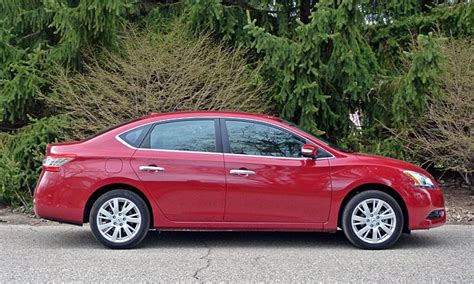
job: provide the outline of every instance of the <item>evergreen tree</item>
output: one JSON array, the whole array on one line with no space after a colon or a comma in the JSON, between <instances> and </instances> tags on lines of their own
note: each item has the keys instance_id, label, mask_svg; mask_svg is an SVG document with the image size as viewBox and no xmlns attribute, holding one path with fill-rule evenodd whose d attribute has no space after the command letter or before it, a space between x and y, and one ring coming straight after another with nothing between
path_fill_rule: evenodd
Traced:
<instances>
[{"instance_id":1,"label":"evergreen tree","mask_svg":"<svg viewBox=\"0 0 474 284\"><path fill-rule=\"evenodd\" d=\"M0 123L23 124L28 122L27 114L35 114L41 117L41 108L37 107L37 97L41 90L47 86L45 78L50 67L55 64L79 64L79 50L91 44L98 44L113 47L120 24L124 20L123 16L133 7L131 0L104 1L88 0L75 1L45 0L0 0L0 52L1 56L0 61Z\"/></svg>"},{"instance_id":2,"label":"evergreen tree","mask_svg":"<svg viewBox=\"0 0 474 284\"><path fill-rule=\"evenodd\" d=\"M468 1L457 2L400 0L396 1L332 0L267 1L263 0L206 1L186 0L190 21L197 29L207 29L215 32L216 36L232 42L253 47L264 63L263 71L273 90L274 99L279 103L282 117L293 120L303 127L315 133L326 132L328 136L347 138L354 134L361 134L349 120L349 114L358 111L367 131L363 134L380 136L384 126L407 127L424 109L427 96L436 95L437 77L440 71L441 57L438 40L431 32L441 35L460 37L474 35L474 4ZM248 14L246 23L244 14Z\"/></svg>"}]
</instances>

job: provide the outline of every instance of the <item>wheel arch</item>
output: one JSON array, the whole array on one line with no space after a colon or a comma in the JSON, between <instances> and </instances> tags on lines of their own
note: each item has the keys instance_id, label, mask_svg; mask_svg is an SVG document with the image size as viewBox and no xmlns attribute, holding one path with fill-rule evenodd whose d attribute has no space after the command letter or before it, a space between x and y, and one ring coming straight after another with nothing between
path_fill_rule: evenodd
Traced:
<instances>
[{"instance_id":1,"label":"wheel arch","mask_svg":"<svg viewBox=\"0 0 474 284\"><path fill-rule=\"evenodd\" d=\"M408 210L404 200L400 194L393 188L383 184L371 183L359 185L347 193L343 200L339 209L338 216L338 227L342 227L342 214L345 207L351 198L364 191L369 190L377 190L388 194L396 200L402 210L404 222L403 232L409 232L409 219Z\"/></svg>"},{"instance_id":2,"label":"wheel arch","mask_svg":"<svg viewBox=\"0 0 474 284\"><path fill-rule=\"evenodd\" d=\"M150 216L150 228L153 228L154 220L153 209L148 199L144 193L135 187L128 184L122 183L111 183L113 184L108 184L101 187L96 190L88 199L84 208L83 219L83 223L89 223L89 215L92 207L95 201L101 196L107 192L113 190L120 189L127 190L133 192L141 197L147 206Z\"/></svg>"}]
</instances>

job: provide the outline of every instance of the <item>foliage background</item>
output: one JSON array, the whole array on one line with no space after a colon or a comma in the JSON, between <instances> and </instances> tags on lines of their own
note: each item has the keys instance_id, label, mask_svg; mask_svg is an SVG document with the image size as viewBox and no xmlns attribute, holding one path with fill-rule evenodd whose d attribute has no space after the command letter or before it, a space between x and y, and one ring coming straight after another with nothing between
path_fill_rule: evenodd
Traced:
<instances>
[{"instance_id":1,"label":"foliage background","mask_svg":"<svg viewBox=\"0 0 474 284\"><path fill-rule=\"evenodd\" d=\"M46 144L60 140L82 137L125 118L140 115L140 111L123 113L127 109L136 109L137 102L176 98L176 104L144 108L143 112L191 109L235 109L275 114L298 124L314 134L323 135L351 149L399 158L460 172L469 183L473 172L472 64L473 60L474 8L472 1L414 0L379 1L375 0L127 0L106 1L96 0L0 0L0 202L29 206ZM427 151L426 147L407 147L407 141L416 146L439 129L447 140L457 136L455 151L444 151L450 144L446 144L435 151ZM466 109L456 120L454 129L452 119L439 119L433 131L423 132L434 118L426 116L447 105L451 110ZM106 108L85 104L79 109L74 98L94 98L105 107L109 101L118 103ZM234 97L249 103L244 105L214 103ZM144 77L154 74L173 74L160 81L146 81ZM357 127L347 118L357 111L361 120L361 127ZM188 98L198 94L204 100L197 104ZM454 70L450 62L462 65L467 71ZM214 82L205 85L211 74L219 74ZM194 57L187 58L176 50L186 51ZM172 84L184 84L182 89L172 88ZM463 56L453 55L452 50L459 45L455 52ZM89 111L89 116L77 117ZM183 98L189 103L180 105Z\"/></svg>"}]
</instances>

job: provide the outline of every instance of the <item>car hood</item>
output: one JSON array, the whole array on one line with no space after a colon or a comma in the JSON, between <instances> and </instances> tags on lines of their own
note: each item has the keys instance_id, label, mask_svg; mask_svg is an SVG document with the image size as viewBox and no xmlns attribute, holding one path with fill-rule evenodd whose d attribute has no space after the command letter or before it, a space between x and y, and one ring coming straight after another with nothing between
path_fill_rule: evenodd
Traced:
<instances>
[{"instance_id":1,"label":"car hood","mask_svg":"<svg viewBox=\"0 0 474 284\"><path fill-rule=\"evenodd\" d=\"M429 176L431 176L431 175L421 168L417 166L407 162L400 160L392 158L384 157L375 155L358 153L353 153L351 154L360 160L367 163L380 165L383 166L387 166L395 168L399 168L401 170L410 170L419 172Z\"/></svg>"}]
</instances>

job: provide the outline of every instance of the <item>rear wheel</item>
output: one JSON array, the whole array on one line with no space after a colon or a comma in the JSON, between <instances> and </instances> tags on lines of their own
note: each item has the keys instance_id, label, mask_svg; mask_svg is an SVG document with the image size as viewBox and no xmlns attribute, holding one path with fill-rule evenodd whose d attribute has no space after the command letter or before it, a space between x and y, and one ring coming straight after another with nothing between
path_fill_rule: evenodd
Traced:
<instances>
[{"instance_id":1,"label":"rear wheel","mask_svg":"<svg viewBox=\"0 0 474 284\"><path fill-rule=\"evenodd\" d=\"M403 214L399 205L395 199L386 193L374 190L369 190L358 194L351 199L347 204L344 209L342 217L343 229L344 233L351 243L358 247L365 249L384 249L393 245L399 238L402 232L403 224Z\"/></svg>"},{"instance_id":2,"label":"rear wheel","mask_svg":"<svg viewBox=\"0 0 474 284\"><path fill-rule=\"evenodd\" d=\"M89 219L92 232L95 238L108 247L120 249L131 248L139 244L146 236L149 228L150 218L148 209L143 199L136 194L127 190L113 190L104 194L97 199L92 207Z\"/></svg>"}]
</instances>

